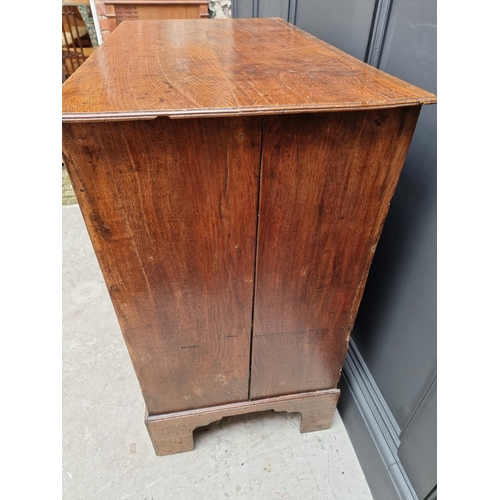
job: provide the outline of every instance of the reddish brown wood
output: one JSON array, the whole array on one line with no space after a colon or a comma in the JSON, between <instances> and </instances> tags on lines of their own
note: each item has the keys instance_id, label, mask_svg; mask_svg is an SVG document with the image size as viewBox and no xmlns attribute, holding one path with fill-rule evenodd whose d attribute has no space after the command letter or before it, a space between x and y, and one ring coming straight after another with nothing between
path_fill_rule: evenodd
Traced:
<instances>
[{"instance_id":1,"label":"reddish brown wood","mask_svg":"<svg viewBox=\"0 0 500 500\"><path fill-rule=\"evenodd\" d=\"M301 413L300 433L302 433L328 429L331 425L340 392L337 388L332 390L304 393L239 403L234 403L212 408L187 411L152 417L146 416L146 425L156 452L159 456L194 450L193 430L224 418L232 416L272 410L278 412Z\"/></svg>"},{"instance_id":2,"label":"reddish brown wood","mask_svg":"<svg viewBox=\"0 0 500 500\"><path fill-rule=\"evenodd\" d=\"M194 1L190 0L108 0L104 3L114 6L118 23L128 20L155 20L178 19L195 19L207 17L208 1L198 0Z\"/></svg>"},{"instance_id":3,"label":"reddish brown wood","mask_svg":"<svg viewBox=\"0 0 500 500\"><path fill-rule=\"evenodd\" d=\"M382 72L323 42L280 19L236 19L232 20L192 20L123 22L86 62L84 68L66 81L63 87L63 121L87 121L148 118L164 115L176 117L242 115L380 108L415 105L435 102L434 95Z\"/></svg>"},{"instance_id":4,"label":"reddish brown wood","mask_svg":"<svg viewBox=\"0 0 500 500\"><path fill-rule=\"evenodd\" d=\"M259 225L258 259L255 302L251 380L251 399L336 387L346 352L347 344L378 238L405 158L419 111L419 107L369 111L266 117L263 138L262 179Z\"/></svg>"},{"instance_id":5,"label":"reddish brown wood","mask_svg":"<svg viewBox=\"0 0 500 500\"><path fill-rule=\"evenodd\" d=\"M208 1L207 4L200 4L199 7L199 17L202 18L209 18L208 5Z\"/></svg>"},{"instance_id":6,"label":"reddish brown wood","mask_svg":"<svg viewBox=\"0 0 500 500\"><path fill-rule=\"evenodd\" d=\"M254 269L257 195L260 157L261 118L201 119L177 121L161 118L153 121L86 124L65 124L63 136L65 161L139 380L150 415L246 400L248 396L249 355Z\"/></svg>"}]
</instances>

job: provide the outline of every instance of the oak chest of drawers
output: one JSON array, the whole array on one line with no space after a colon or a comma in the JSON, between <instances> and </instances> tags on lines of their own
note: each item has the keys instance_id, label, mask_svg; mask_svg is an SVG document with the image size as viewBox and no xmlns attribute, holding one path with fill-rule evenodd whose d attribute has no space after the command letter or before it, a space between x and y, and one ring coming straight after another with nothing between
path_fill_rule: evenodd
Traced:
<instances>
[{"instance_id":1,"label":"oak chest of drawers","mask_svg":"<svg viewBox=\"0 0 500 500\"><path fill-rule=\"evenodd\" d=\"M435 96L365 64L280 19L125 21L63 86L63 148L65 161L147 405L146 424L158 455L193 449L192 429L229 415L268 410L302 413L301 432L329 428L339 394L337 387L349 339L377 242L410 142L421 105L435 102Z\"/></svg>"}]
</instances>

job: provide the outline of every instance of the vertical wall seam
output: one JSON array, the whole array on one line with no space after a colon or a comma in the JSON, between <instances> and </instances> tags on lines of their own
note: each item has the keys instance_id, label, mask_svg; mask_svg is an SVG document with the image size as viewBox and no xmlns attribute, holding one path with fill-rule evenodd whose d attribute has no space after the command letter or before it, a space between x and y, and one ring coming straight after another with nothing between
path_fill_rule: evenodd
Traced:
<instances>
[{"instance_id":1,"label":"vertical wall seam","mask_svg":"<svg viewBox=\"0 0 500 500\"><path fill-rule=\"evenodd\" d=\"M390 16L392 4L392 0L377 0L374 11L365 57L365 62L373 66L378 68L380 64L382 52Z\"/></svg>"},{"instance_id":2,"label":"vertical wall seam","mask_svg":"<svg viewBox=\"0 0 500 500\"><path fill-rule=\"evenodd\" d=\"M292 24L296 25L297 4L297 0L289 0L289 4L288 21Z\"/></svg>"},{"instance_id":3,"label":"vertical wall seam","mask_svg":"<svg viewBox=\"0 0 500 500\"><path fill-rule=\"evenodd\" d=\"M254 18L258 18L259 16L259 0L253 0L252 3L252 17Z\"/></svg>"}]
</instances>

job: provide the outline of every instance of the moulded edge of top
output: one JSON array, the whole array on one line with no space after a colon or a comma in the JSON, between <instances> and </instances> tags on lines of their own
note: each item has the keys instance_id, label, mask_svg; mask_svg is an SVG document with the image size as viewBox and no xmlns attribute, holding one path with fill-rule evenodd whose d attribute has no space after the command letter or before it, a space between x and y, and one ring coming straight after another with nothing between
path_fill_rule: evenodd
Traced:
<instances>
[{"instance_id":1,"label":"moulded edge of top","mask_svg":"<svg viewBox=\"0 0 500 500\"><path fill-rule=\"evenodd\" d=\"M213 117L250 116L262 115L308 113L354 111L423 105L437 103L436 95L375 68L369 66L370 69L384 75L388 80L412 90L414 94L395 99L385 98L361 101L312 102L305 104L295 104L291 103L248 106L239 105L236 101L234 106L226 107L209 107L203 106L184 109L175 107L163 109L157 107L153 109L136 109L112 111L90 111L62 112L62 122L89 122L112 121L149 120L162 116L166 116L174 119L189 118ZM143 21L143 23L200 22L200 23L235 22L243 26L247 23L272 23L282 25L320 46L327 47L332 50L339 51L338 49L289 23L280 18L268 18L266 19L196 20L183 20ZM352 61L353 67L364 67L369 65L341 51L341 60ZM107 39L112 38L118 32L123 31L123 26L119 26ZM132 27L139 21L130 21L124 24ZM89 58L94 58L103 46L101 46ZM232 94L231 87L227 91Z\"/></svg>"}]
</instances>

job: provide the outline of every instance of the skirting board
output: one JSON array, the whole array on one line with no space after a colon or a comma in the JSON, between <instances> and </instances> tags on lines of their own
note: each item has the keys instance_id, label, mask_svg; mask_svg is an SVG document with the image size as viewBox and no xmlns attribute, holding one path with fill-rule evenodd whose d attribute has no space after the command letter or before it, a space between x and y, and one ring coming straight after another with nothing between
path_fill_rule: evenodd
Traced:
<instances>
[{"instance_id":1,"label":"skirting board","mask_svg":"<svg viewBox=\"0 0 500 500\"><path fill-rule=\"evenodd\" d=\"M404 469L398 457L397 452L400 443L399 438L400 430L352 339L344 365L340 387L342 391L342 397L339 402L339 411L375 500L417 500L418 498Z\"/></svg>"}]
</instances>

